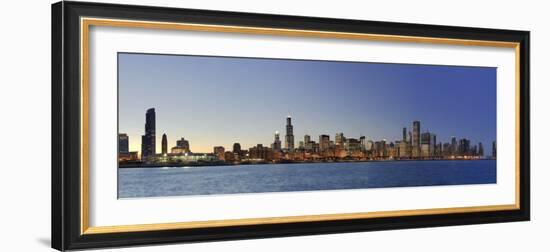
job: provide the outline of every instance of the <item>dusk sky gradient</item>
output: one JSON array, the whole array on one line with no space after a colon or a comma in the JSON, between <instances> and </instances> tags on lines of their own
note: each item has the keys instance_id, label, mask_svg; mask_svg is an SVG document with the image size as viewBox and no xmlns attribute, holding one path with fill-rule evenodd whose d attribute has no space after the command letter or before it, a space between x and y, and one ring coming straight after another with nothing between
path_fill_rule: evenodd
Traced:
<instances>
[{"instance_id":1,"label":"dusk sky gradient","mask_svg":"<svg viewBox=\"0 0 550 252\"><path fill-rule=\"evenodd\" d=\"M413 120L420 120L422 132L428 131L437 135L437 142L450 142L451 136L470 139L472 144L483 143L486 155L490 154L491 144L496 138L496 68L348 62L192 56L119 53L119 132L129 134L130 151L140 151L141 137L144 133L145 113L148 108L155 107L156 121L157 153L161 152L161 138L163 133L167 133L169 150L181 136L188 140L192 152L212 152L214 146L223 146L230 151L234 142L239 142L246 149L260 143L268 147L273 141L274 132L279 131L284 144L286 116L290 114L294 125L295 145L308 133L317 143L319 134L328 134L333 141L337 132L343 132L346 137L360 138L361 134L374 141L384 139L389 142L401 139L403 126L411 132Z\"/></svg>"}]
</instances>

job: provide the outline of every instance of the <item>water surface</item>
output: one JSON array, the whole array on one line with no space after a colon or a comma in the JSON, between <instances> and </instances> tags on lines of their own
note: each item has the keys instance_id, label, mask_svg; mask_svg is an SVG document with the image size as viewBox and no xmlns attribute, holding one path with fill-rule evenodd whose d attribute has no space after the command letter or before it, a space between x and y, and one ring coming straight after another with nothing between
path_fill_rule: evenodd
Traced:
<instances>
[{"instance_id":1,"label":"water surface","mask_svg":"<svg viewBox=\"0 0 550 252\"><path fill-rule=\"evenodd\" d=\"M119 198L170 196L247 193L276 192L349 189L419 186L481 184L496 183L496 160L474 160L466 161L459 161L402 161L326 163L278 164L221 166L148 168L118 168L118 175L119 184L118 188Z\"/></svg>"}]
</instances>

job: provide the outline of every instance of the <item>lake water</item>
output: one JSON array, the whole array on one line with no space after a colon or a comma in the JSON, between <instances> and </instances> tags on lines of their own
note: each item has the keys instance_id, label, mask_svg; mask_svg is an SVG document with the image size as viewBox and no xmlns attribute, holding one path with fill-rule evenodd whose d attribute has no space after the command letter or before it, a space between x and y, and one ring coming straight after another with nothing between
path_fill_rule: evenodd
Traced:
<instances>
[{"instance_id":1,"label":"lake water","mask_svg":"<svg viewBox=\"0 0 550 252\"><path fill-rule=\"evenodd\" d=\"M460 161L394 161L372 162L328 163L282 164L188 167L142 168L128 168L118 169L119 191L119 198L170 196L249 193L350 189L446 185L481 184L496 183L496 160L480 160Z\"/></svg>"}]
</instances>

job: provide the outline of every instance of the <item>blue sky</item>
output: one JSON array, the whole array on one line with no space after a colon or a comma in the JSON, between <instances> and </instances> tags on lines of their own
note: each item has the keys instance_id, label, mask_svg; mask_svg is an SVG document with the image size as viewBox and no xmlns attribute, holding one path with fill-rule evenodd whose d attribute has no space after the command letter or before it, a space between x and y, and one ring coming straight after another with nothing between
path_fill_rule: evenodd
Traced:
<instances>
[{"instance_id":1,"label":"blue sky","mask_svg":"<svg viewBox=\"0 0 550 252\"><path fill-rule=\"evenodd\" d=\"M146 109L154 107L156 111L157 152L160 152L160 140L163 133L167 134L170 149L178 138L184 137L189 140L192 152L211 152L213 147L220 145L229 150L234 142L240 142L244 149L259 143L270 146L274 132L279 131L284 140L285 118L290 114L293 120L296 145L307 133L317 142L319 134L329 134L332 141L336 132L344 132L344 136L357 138L362 135L374 140L386 139L392 141L401 139L402 127L411 128L414 120L421 120L421 131L428 131L437 134L438 141L448 142L452 136L469 138L473 143L482 142L487 152L496 137L496 68L350 62L191 56L119 53L119 132L129 134L131 151L139 151L144 127Z\"/></svg>"}]
</instances>

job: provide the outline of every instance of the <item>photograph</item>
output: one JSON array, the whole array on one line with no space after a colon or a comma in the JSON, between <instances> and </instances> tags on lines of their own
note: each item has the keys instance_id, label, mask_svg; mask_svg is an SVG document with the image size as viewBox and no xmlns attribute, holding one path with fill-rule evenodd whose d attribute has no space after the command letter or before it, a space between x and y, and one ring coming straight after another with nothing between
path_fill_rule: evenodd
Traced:
<instances>
[{"instance_id":1,"label":"photograph","mask_svg":"<svg viewBox=\"0 0 550 252\"><path fill-rule=\"evenodd\" d=\"M541 57L532 64L532 49L545 49L535 17L517 5L495 12L494 5L475 5L479 12L472 12L470 6L435 11L414 5L409 8L380 8L346 4L312 7L295 1L277 2L276 8L254 8L258 2L228 6L211 3L133 3L125 1L118 3L60 1L51 5L50 22L33 22L28 30L50 34L51 42L36 44L45 50L40 67L24 67L28 73L15 73L13 84L29 76L36 88L12 84L31 97L8 103L5 118L23 120L4 133L18 146L12 148L19 156L8 155L9 167L25 176L10 179L12 192L22 188L28 194L13 193L15 210L34 209L41 204L20 199L32 198L50 203L51 209L38 214L49 234L37 232L37 243L60 251L140 246L145 250L181 251L187 242L198 248L226 249L232 243L259 250L336 250L341 247L379 250L394 246L396 250L415 250L414 242L430 237L430 243L421 242L420 250L437 251L451 243L458 252L486 246L487 250L541 242L543 223L533 222L531 207L546 208L533 198L546 190L531 181L545 176L531 176L533 155L547 142L534 133L540 124L530 124L536 107L540 116L545 106L534 106L530 102L545 95L530 84L532 67L541 66ZM51 161L49 176L37 165L19 169L26 159ZM52 142L49 160L41 151L29 153L29 144ZM39 75L28 70L47 71L51 73L51 92L46 91ZM31 102L41 98L52 102L49 113ZM30 185L49 185L49 191L21 185L22 181ZM44 116L52 119L50 127L42 127ZM469 242L455 243L456 236L465 236ZM21 54L10 62L28 62ZM26 106L29 111L20 113L13 109ZM17 239L13 245L33 245ZM22 141L21 137L49 139ZM8 212L9 221L20 222ZM35 131L39 129L52 131L48 134ZM20 129L29 124L34 130ZM531 34L539 31L536 41Z\"/></svg>"},{"instance_id":2,"label":"photograph","mask_svg":"<svg viewBox=\"0 0 550 252\"><path fill-rule=\"evenodd\" d=\"M177 55L118 52L118 198L290 192L404 187L451 186L497 183L497 92L497 68L482 66L435 65L269 58L257 58L199 55Z\"/></svg>"}]
</instances>

